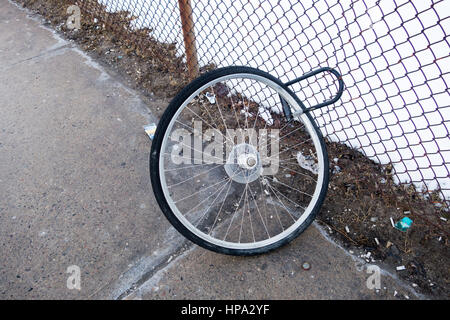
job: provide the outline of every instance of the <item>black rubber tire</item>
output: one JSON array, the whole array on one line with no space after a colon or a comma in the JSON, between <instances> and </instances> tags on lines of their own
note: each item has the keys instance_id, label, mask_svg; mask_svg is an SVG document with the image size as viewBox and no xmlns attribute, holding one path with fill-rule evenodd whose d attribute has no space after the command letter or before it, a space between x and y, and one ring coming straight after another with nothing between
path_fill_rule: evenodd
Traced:
<instances>
[{"instance_id":1,"label":"black rubber tire","mask_svg":"<svg viewBox=\"0 0 450 320\"><path fill-rule=\"evenodd\" d=\"M237 66L232 66L214 70L204 74L190 83L177 94L170 103L159 121L152 144L150 154L150 175L153 191L156 199L162 211L171 224L184 236L196 244L211 251L229 255L244 256L255 255L265 253L280 247L290 242L300 234L312 223L320 209L325 198L327 192L329 180L329 161L325 143L322 135L315 122L309 113L306 113L318 135L322 147L324 162L324 182L317 201L309 216L296 230L286 237L272 244L263 247L252 249L232 249L212 244L200 238L188 230L178 219L173 213L168 204L164 196L162 189L159 172L159 162L161 145L168 126L173 116L186 99L200 87L217 78L228 75L238 73L246 73L259 75L265 77L278 84L289 93L298 101L300 106L303 106L296 95L278 79L263 71L249 67Z\"/></svg>"}]
</instances>

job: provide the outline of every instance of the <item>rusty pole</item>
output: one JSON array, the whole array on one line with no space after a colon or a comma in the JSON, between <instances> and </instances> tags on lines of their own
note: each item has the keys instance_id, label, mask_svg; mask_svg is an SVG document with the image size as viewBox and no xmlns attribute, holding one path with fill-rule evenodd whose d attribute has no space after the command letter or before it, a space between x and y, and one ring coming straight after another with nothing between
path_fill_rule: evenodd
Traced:
<instances>
[{"instance_id":1,"label":"rusty pole","mask_svg":"<svg viewBox=\"0 0 450 320\"><path fill-rule=\"evenodd\" d=\"M199 73L199 68L195 38L193 16L192 11L191 0L178 0L179 5L181 22L186 53L186 60L188 68L189 76L191 80L197 77Z\"/></svg>"}]
</instances>

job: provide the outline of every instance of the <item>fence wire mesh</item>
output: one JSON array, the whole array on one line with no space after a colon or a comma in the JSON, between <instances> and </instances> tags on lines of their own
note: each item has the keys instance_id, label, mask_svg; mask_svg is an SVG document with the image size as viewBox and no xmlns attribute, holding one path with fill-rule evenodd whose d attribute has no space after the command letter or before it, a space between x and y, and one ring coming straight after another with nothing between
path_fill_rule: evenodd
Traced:
<instances>
[{"instance_id":1,"label":"fence wire mesh","mask_svg":"<svg viewBox=\"0 0 450 320\"><path fill-rule=\"evenodd\" d=\"M341 73L346 86L342 99L333 105L314 111L314 117L323 133L332 141L344 143L377 162L391 165L395 182L412 184L427 197L437 193L447 207L450 203L450 98L448 86L450 82L450 49L449 45L450 15L450 1L356 0L310 0L306 1L288 0L230 1L208 0L81 0L82 9L107 24L115 24L118 31L125 34L131 30L147 30L147 40L173 45L178 57L183 57L186 71L195 75L197 70L234 65L251 66L268 72L286 82L320 67L333 67ZM312 106L325 100L336 93L336 86L331 77L321 75L302 85L297 84L292 88L306 106ZM123 24L110 20L105 12L122 12Z\"/></svg>"}]
</instances>

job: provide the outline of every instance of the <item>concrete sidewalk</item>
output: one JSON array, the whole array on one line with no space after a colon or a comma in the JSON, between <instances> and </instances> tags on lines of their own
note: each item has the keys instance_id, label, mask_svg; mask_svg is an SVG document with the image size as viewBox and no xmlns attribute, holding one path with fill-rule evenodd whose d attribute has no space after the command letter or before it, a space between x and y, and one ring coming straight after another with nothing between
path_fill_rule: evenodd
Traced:
<instances>
[{"instance_id":1,"label":"concrete sidewalk","mask_svg":"<svg viewBox=\"0 0 450 320\"><path fill-rule=\"evenodd\" d=\"M326 238L317 226L312 226L293 243L270 254L249 258L230 257L212 253L187 243L166 221L154 200L149 179L148 158L150 143L141 126L156 121L151 111L164 106L157 101L144 103L138 93L129 89L71 43L61 38L40 21L6 0L0 0L0 299L163 298L188 299L360 299L393 298L393 292L415 298L414 293L402 283L383 272L381 278L381 291L367 289L366 280L370 275L358 260ZM81 290L67 288L67 267L77 265L81 271ZM312 265L307 272L300 267L305 260Z\"/></svg>"}]
</instances>

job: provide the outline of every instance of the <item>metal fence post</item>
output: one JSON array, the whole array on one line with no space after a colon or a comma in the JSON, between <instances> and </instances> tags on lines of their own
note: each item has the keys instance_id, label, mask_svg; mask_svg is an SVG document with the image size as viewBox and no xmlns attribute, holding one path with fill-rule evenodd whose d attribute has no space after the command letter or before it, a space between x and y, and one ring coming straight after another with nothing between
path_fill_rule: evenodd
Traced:
<instances>
[{"instance_id":1,"label":"metal fence post","mask_svg":"<svg viewBox=\"0 0 450 320\"><path fill-rule=\"evenodd\" d=\"M199 66L198 62L194 28L193 16L192 11L191 0L178 0L180 12L180 16L182 25L183 35L186 53L186 60L190 79L193 79L197 77L199 72Z\"/></svg>"}]
</instances>

